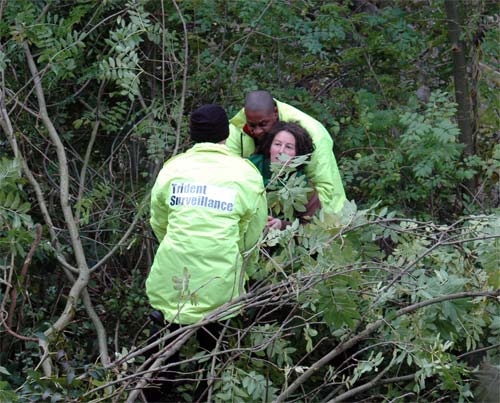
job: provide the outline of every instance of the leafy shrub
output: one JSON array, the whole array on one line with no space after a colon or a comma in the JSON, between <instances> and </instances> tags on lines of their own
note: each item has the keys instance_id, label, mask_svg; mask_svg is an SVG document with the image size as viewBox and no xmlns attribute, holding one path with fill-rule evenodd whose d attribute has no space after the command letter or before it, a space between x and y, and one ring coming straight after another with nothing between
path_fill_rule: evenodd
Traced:
<instances>
[{"instance_id":1,"label":"leafy shrub","mask_svg":"<svg viewBox=\"0 0 500 403\"><path fill-rule=\"evenodd\" d=\"M357 146L368 142L372 144L357 151L354 157L343 161L342 169L346 181L351 189L356 200L372 200L378 196L384 205L399 209L406 214L413 215L416 211L424 219L444 219L455 211L459 212L464 204L469 200L469 195L461 192L461 186L479 172L478 158L473 158L462 161L463 145L458 142L459 128L452 120L457 109L446 94L438 91L433 93L421 112L418 105L411 106L398 112L377 110L376 102L358 104L362 115L358 118L361 126L349 126L347 133L353 135L352 144ZM399 115L398 122L394 121L394 115Z\"/></svg>"}]
</instances>

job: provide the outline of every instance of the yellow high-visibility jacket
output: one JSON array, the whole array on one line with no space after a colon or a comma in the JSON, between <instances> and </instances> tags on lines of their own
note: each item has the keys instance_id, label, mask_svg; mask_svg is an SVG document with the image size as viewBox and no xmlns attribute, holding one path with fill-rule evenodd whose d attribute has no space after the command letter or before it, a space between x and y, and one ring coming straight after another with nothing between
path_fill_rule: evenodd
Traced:
<instances>
[{"instance_id":1,"label":"yellow high-visibility jacket","mask_svg":"<svg viewBox=\"0 0 500 403\"><path fill-rule=\"evenodd\" d=\"M195 323L220 306L238 296L242 264L242 252L250 249L258 241L267 220L267 209L265 193L261 175L251 163L233 154L223 144L199 143L186 152L167 161L160 172L152 191L151 200L151 226L160 243L149 275L146 282L146 290L151 306L162 312L167 321L182 324Z\"/></svg>"},{"instance_id":2,"label":"yellow high-visibility jacket","mask_svg":"<svg viewBox=\"0 0 500 403\"><path fill-rule=\"evenodd\" d=\"M346 198L344 189L333 151L333 142L331 137L327 130L320 122L294 107L285 103L275 100L277 106L279 119L281 121L293 121L297 122L309 132L315 146L315 149L311 157L311 161L305 168L305 174L310 179L317 190L322 207L328 212L339 212L342 208ZM241 109L230 121L230 135L225 143L232 152L243 157L247 157L255 152L255 144L253 139L247 134L243 130L246 124L246 119L244 109Z\"/></svg>"}]
</instances>

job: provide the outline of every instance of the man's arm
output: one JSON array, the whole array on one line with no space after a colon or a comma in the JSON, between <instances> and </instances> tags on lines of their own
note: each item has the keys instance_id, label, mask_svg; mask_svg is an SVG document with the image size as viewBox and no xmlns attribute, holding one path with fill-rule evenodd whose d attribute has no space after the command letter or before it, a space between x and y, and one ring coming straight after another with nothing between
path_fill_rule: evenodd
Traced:
<instances>
[{"instance_id":1,"label":"man's arm","mask_svg":"<svg viewBox=\"0 0 500 403\"><path fill-rule=\"evenodd\" d=\"M339 171L333 151L333 141L329 133L321 123L307 114L288 104L275 100L277 104L280 120L287 121L298 121L300 125L306 129L312 138L315 146L315 150L312 155L311 164L307 165L305 171L307 176L313 183L317 189L321 204L324 210L328 212L339 212L342 208L346 198Z\"/></svg>"},{"instance_id":2,"label":"man's arm","mask_svg":"<svg viewBox=\"0 0 500 403\"><path fill-rule=\"evenodd\" d=\"M168 189L168 184L162 183L159 176L152 190L151 197L151 213L150 224L159 242L161 242L165 236L167 231L169 209L168 206L168 200L166 200L166 193Z\"/></svg>"},{"instance_id":3,"label":"man's arm","mask_svg":"<svg viewBox=\"0 0 500 403\"><path fill-rule=\"evenodd\" d=\"M267 203L266 194L262 178L257 169L249 161L245 161L249 169L245 175L247 180L246 183L241 184L243 189L243 204L246 211L240 223L240 248L245 251L251 249L257 242L261 236L267 221Z\"/></svg>"},{"instance_id":4,"label":"man's arm","mask_svg":"<svg viewBox=\"0 0 500 403\"><path fill-rule=\"evenodd\" d=\"M242 108L239 112L230 119L230 133L226 141L226 145L230 150L233 153L241 157L246 158L253 154L255 151L255 143L253 139L242 130L246 124L246 118L244 108Z\"/></svg>"},{"instance_id":5,"label":"man's arm","mask_svg":"<svg viewBox=\"0 0 500 403\"><path fill-rule=\"evenodd\" d=\"M255 151L255 143L252 138L237 127L231 124L230 125L230 132L229 136L226 141L226 145L230 150L233 153L241 157L246 158L253 154Z\"/></svg>"},{"instance_id":6,"label":"man's arm","mask_svg":"<svg viewBox=\"0 0 500 403\"><path fill-rule=\"evenodd\" d=\"M311 162L305 169L307 177L312 181L316 188L323 208L327 212L339 212L342 208L346 199L345 193L338 167L332 150L333 146L333 142L325 129L326 134L315 141L315 150L312 155Z\"/></svg>"},{"instance_id":7,"label":"man's arm","mask_svg":"<svg viewBox=\"0 0 500 403\"><path fill-rule=\"evenodd\" d=\"M231 124L229 126L230 132L225 144L229 149L231 152L239 156L242 156L242 141L241 130L236 127L235 125Z\"/></svg>"},{"instance_id":8,"label":"man's arm","mask_svg":"<svg viewBox=\"0 0 500 403\"><path fill-rule=\"evenodd\" d=\"M251 212L249 217L247 230L244 235L244 250L248 250L252 248L257 242L261 236L267 221L267 202L264 188L262 186L262 190L256 198L255 203L256 208Z\"/></svg>"}]
</instances>

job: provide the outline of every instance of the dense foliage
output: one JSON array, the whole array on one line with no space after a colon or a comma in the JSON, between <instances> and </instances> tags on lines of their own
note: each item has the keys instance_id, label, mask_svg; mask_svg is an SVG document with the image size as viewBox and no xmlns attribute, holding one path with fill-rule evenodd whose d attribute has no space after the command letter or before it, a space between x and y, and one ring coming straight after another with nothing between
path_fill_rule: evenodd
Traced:
<instances>
[{"instance_id":1,"label":"dense foliage","mask_svg":"<svg viewBox=\"0 0 500 403\"><path fill-rule=\"evenodd\" d=\"M498 374L500 325L500 215L500 62L499 58L500 12L496 3L485 0L455 2L468 69L459 77L468 83L473 152L466 145L456 114L463 106L455 91L457 71L451 57L458 50L449 38L447 1L225 1L213 0L165 1L111 0L35 1L19 0L0 3L0 124L4 135L0 140L0 321L0 401L137 401L157 369L183 372L184 381L171 390L169 397L190 401L200 378L212 380L204 399L239 401L418 401L486 401L499 397L486 386ZM143 286L157 246L148 224L149 191L163 161L187 148L187 116L192 109L204 103L219 102L232 114L241 108L246 91L262 88L317 118L329 129L350 203L337 215L320 215L310 224L267 233L248 257L248 293L206 317L208 322L223 318L228 311L239 310L240 315L229 321L214 353L199 351L190 328L174 333L163 331L163 356L151 355L149 310ZM269 201L275 212L286 216L306 199L303 180L291 172L283 172L287 186L270 186ZM181 364L161 367L173 348L180 348Z\"/></svg>"}]
</instances>

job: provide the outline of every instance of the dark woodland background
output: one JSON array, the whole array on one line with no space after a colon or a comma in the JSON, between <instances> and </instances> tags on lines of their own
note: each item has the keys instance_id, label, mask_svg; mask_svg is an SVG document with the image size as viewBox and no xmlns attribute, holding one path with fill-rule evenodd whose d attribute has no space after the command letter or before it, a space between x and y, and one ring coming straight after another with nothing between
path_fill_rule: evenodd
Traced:
<instances>
[{"instance_id":1,"label":"dark woodland background","mask_svg":"<svg viewBox=\"0 0 500 403\"><path fill-rule=\"evenodd\" d=\"M188 148L187 119L191 110L204 103L221 103L231 115L240 110L248 90L267 89L278 99L295 106L321 121L331 133L349 204L340 215L322 217L307 225L268 235L259 243L260 257L249 268L249 292L241 303L241 314L229 322L215 352L202 352L187 330L171 336L165 344L180 348L179 364L169 369L182 373L183 382L171 390L170 398L191 401L198 379L208 377L210 386L203 398L213 401L387 402L392 401L498 401L500 314L499 299L500 205L500 12L498 2L485 0L324 1L320 0L50 1L0 0L0 122L2 133L0 140L0 401L142 401L141 391L163 359L147 352L151 327L144 283L157 245L148 223L149 191L164 160ZM291 186L279 199L285 209L300 190ZM223 311L212 314L207 321L223 318Z\"/></svg>"}]
</instances>

